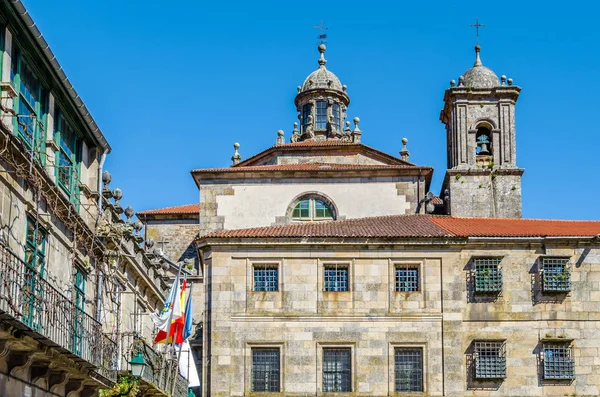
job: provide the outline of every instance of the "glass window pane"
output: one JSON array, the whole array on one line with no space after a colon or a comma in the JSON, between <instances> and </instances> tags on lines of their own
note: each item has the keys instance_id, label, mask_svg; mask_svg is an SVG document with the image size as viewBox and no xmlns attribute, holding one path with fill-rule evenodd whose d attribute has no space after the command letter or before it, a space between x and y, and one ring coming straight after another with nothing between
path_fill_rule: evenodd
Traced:
<instances>
[{"instance_id":1,"label":"glass window pane","mask_svg":"<svg viewBox=\"0 0 600 397\"><path fill-rule=\"evenodd\" d=\"M310 200L306 199L299 202L294 209L292 215L293 218L310 219Z\"/></svg>"},{"instance_id":2,"label":"glass window pane","mask_svg":"<svg viewBox=\"0 0 600 397\"><path fill-rule=\"evenodd\" d=\"M395 292L412 292L419 291L419 271L418 267L411 266L405 267L398 266L395 270Z\"/></svg>"},{"instance_id":3,"label":"glass window pane","mask_svg":"<svg viewBox=\"0 0 600 397\"><path fill-rule=\"evenodd\" d=\"M319 129L326 129L327 127L327 102L325 101L317 101L316 104L316 128Z\"/></svg>"},{"instance_id":4,"label":"glass window pane","mask_svg":"<svg viewBox=\"0 0 600 397\"><path fill-rule=\"evenodd\" d=\"M395 388L395 392L423 392L423 387L422 354L422 349L418 348L396 348L394 354Z\"/></svg>"},{"instance_id":5,"label":"glass window pane","mask_svg":"<svg viewBox=\"0 0 600 397\"><path fill-rule=\"evenodd\" d=\"M329 292L339 292L348 291L348 265L329 265L325 266L324 273L324 291Z\"/></svg>"},{"instance_id":6,"label":"glass window pane","mask_svg":"<svg viewBox=\"0 0 600 397\"><path fill-rule=\"evenodd\" d=\"M260 292L269 291L278 291L278 267L275 265L254 265L254 291Z\"/></svg>"},{"instance_id":7,"label":"glass window pane","mask_svg":"<svg viewBox=\"0 0 600 397\"><path fill-rule=\"evenodd\" d=\"M347 348L323 348L323 392L351 392L351 349Z\"/></svg>"},{"instance_id":8,"label":"glass window pane","mask_svg":"<svg viewBox=\"0 0 600 397\"><path fill-rule=\"evenodd\" d=\"M341 123L340 125L341 119L341 108L339 104L335 103L332 106L332 111L334 123L334 128L337 130L341 130Z\"/></svg>"},{"instance_id":9,"label":"glass window pane","mask_svg":"<svg viewBox=\"0 0 600 397\"><path fill-rule=\"evenodd\" d=\"M279 349L275 348L252 348L252 380L251 384L252 392L279 392L280 390L279 382L280 376L280 357Z\"/></svg>"},{"instance_id":10,"label":"glass window pane","mask_svg":"<svg viewBox=\"0 0 600 397\"><path fill-rule=\"evenodd\" d=\"M308 117L311 113L311 104L304 104L302 110L302 124L303 130L308 124Z\"/></svg>"},{"instance_id":11,"label":"glass window pane","mask_svg":"<svg viewBox=\"0 0 600 397\"><path fill-rule=\"evenodd\" d=\"M333 218L333 214L329 206L322 201L321 200L315 199L314 201L315 213L314 217L319 219L328 218Z\"/></svg>"}]
</instances>

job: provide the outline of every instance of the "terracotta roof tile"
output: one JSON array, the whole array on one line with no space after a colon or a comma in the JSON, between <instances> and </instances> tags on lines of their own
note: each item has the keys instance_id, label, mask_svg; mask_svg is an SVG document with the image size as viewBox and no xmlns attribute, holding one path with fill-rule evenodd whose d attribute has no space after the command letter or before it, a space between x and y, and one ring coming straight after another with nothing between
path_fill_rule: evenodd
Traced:
<instances>
[{"instance_id":1,"label":"terracotta roof tile","mask_svg":"<svg viewBox=\"0 0 600 397\"><path fill-rule=\"evenodd\" d=\"M173 214L199 214L200 206L197 202L193 204L189 204L177 206L167 207L166 208L154 209L138 212L137 215L150 215Z\"/></svg>"},{"instance_id":2,"label":"terracotta roof tile","mask_svg":"<svg viewBox=\"0 0 600 397\"><path fill-rule=\"evenodd\" d=\"M249 166L238 167L218 168L199 169L191 171L194 173L227 172L240 173L238 172L283 171L338 171L353 170L357 171L366 170L384 170L407 169L418 169L418 166L406 165L368 165L346 164L322 163L301 163L299 164L285 164L271 165Z\"/></svg>"},{"instance_id":3,"label":"terracotta roof tile","mask_svg":"<svg viewBox=\"0 0 600 397\"><path fill-rule=\"evenodd\" d=\"M379 237L383 238L408 237L443 236L447 234L443 229L429 221L427 215L397 215L395 216L386 216L334 221L307 223L298 223L278 226L274 226L213 232L204 237L229 238L292 237Z\"/></svg>"},{"instance_id":4,"label":"terracotta roof tile","mask_svg":"<svg viewBox=\"0 0 600 397\"><path fill-rule=\"evenodd\" d=\"M432 217L431 221L453 235L462 236L503 237L520 237L573 236L595 236L600 234L600 221L577 221L555 220L525 219L497 218L458 218L441 216L439 217Z\"/></svg>"},{"instance_id":5,"label":"terracotta roof tile","mask_svg":"<svg viewBox=\"0 0 600 397\"><path fill-rule=\"evenodd\" d=\"M458 218L446 216L424 215L393 215L385 216L335 221L308 223L297 223L284 225L232 230L216 231L203 237L208 238L268 238L331 237L398 238L425 237L536 237L559 236L585 236L592 237L600 234L600 221L572 221L520 219L482 218Z\"/></svg>"}]
</instances>

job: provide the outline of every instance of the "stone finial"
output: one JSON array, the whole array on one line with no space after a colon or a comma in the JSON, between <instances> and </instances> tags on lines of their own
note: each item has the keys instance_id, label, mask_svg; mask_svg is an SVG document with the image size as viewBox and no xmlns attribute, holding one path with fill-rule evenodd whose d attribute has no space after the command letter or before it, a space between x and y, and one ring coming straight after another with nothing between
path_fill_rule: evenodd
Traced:
<instances>
[{"instance_id":1,"label":"stone finial","mask_svg":"<svg viewBox=\"0 0 600 397\"><path fill-rule=\"evenodd\" d=\"M119 214L123 213L123 209L119 201L122 199L123 195L122 191L118 187L113 190L112 195L115 201L114 204L114 209L117 214Z\"/></svg>"},{"instance_id":2,"label":"stone finial","mask_svg":"<svg viewBox=\"0 0 600 397\"><path fill-rule=\"evenodd\" d=\"M455 87L456 83L456 82L455 80L451 80L450 83L450 87Z\"/></svg>"},{"instance_id":3,"label":"stone finial","mask_svg":"<svg viewBox=\"0 0 600 397\"><path fill-rule=\"evenodd\" d=\"M239 164L241 160L241 156L238 151L240 144L236 142L233 146L235 151L234 154L231 159L233 164L234 165L235 165Z\"/></svg>"},{"instance_id":4,"label":"stone finial","mask_svg":"<svg viewBox=\"0 0 600 397\"><path fill-rule=\"evenodd\" d=\"M298 141L300 137L300 133L298 129L298 122L294 122L293 124L294 126L290 140L291 143L294 143Z\"/></svg>"},{"instance_id":5,"label":"stone finial","mask_svg":"<svg viewBox=\"0 0 600 397\"><path fill-rule=\"evenodd\" d=\"M501 78L501 85L506 85L506 81L507 79L506 75L502 75Z\"/></svg>"},{"instance_id":6,"label":"stone finial","mask_svg":"<svg viewBox=\"0 0 600 397\"><path fill-rule=\"evenodd\" d=\"M507 81L509 86L512 86L513 84L513 80L512 78L508 78L508 79Z\"/></svg>"},{"instance_id":7,"label":"stone finial","mask_svg":"<svg viewBox=\"0 0 600 397\"><path fill-rule=\"evenodd\" d=\"M124 213L127 218L127 222L130 223L132 218L134 214L135 213L133 208L131 206L127 206L124 211Z\"/></svg>"},{"instance_id":8,"label":"stone finial","mask_svg":"<svg viewBox=\"0 0 600 397\"><path fill-rule=\"evenodd\" d=\"M346 134L350 134L351 132L350 125L351 125L350 121L346 121L345 123L345 127L344 131Z\"/></svg>"},{"instance_id":9,"label":"stone finial","mask_svg":"<svg viewBox=\"0 0 600 397\"><path fill-rule=\"evenodd\" d=\"M109 187L110 181L111 183L112 177L111 175L107 170L102 173L102 180L104 187L104 188L108 189Z\"/></svg>"},{"instance_id":10,"label":"stone finial","mask_svg":"<svg viewBox=\"0 0 600 397\"><path fill-rule=\"evenodd\" d=\"M460 75L462 76L459 76L458 81L458 87L463 87L464 85L464 76Z\"/></svg>"},{"instance_id":11,"label":"stone finial","mask_svg":"<svg viewBox=\"0 0 600 397\"><path fill-rule=\"evenodd\" d=\"M343 85L342 88L343 91L345 92L347 89L347 85Z\"/></svg>"},{"instance_id":12,"label":"stone finial","mask_svg":"<svg viewBox=\"0 0 600 397\"><path fill-rule=\"evenodd\" d=\"M354 117L353 121L355 126L353 131L352 132L352 142L355 143L360 143L361 139L362 132L359 127L360 120L359 117Z\"/></svg>"},{"instance_id":13,"label":"stone finial","mask_svg":"<svg viewBox=\"0 0 600 397\"><path fill-rule=\"evenodd\" d=\"M320 54L320 58L318 62L320 66L321 67L325 67L325 65L327 62L327 61L324 56L325 50L326 52L326 48L325 44L321 43L318 47L318 49L321 55Z\"/></svg>"},{"instance_id":14,"label":"stone finial","mask_svg":"<svg viewBox=\"0 0 600 397\"><path fill-rule=\"evenodd\" d=\"M480 57L480 48L482 48L478 45L476 45L475 48L476 55L476 59L474 65L475 66L482 66L482 63Z\"/></svg>"},{"instance_id":15,"label":"stone finial","mask_svg":"<svg viewBox=\"0 0 600 397\"><path fill-rule=\"evenodd\" d=\"M408 139L404 137L403 139L402 137L402 142L403 146L400 152L400 156L403 161L409 161L410 152L408 151L406 146L408 142Z\"/></svg>"},{"instance_id":16,"label":"stone finial","mask_svg":"<svg viewBox=\"0 0 600 397\"><path fill-rule=\"evenodd\" d=\"M282 130L278 130L277 135L276 143L277 145L281 145L285 143L284 138L284 131Z\"/></svg>"},{"instance_id":17,"label":"stone finial","mask_svg":"<svg viewBox=\"0 0 600 397\"><path fill-rule=\"evenodd\" d=\"M300 93L302 88L301 86L297 86L297 90L299 94Z\"/></svg>"},{"instance_id":18,"label":"stone finial","mask_svg":"<svg viewBox=\"0 0 600 397\"><path fill-rule=\"evenodd\" d=\"M147 250L151 250L155 243L153 239L151 238L147 238L144 244L144 245Z\"/></svg>"},{"instance_id":19,"label":"stone finial","mask_svg":"<svg viewBox=\"0 0 600 397\"><path fill-rule=\"evenodd\" d=\"M143 223L138 219L133 224L133 228L137 233L138 237L143 227Z\"/></svg>"}]
</instances>

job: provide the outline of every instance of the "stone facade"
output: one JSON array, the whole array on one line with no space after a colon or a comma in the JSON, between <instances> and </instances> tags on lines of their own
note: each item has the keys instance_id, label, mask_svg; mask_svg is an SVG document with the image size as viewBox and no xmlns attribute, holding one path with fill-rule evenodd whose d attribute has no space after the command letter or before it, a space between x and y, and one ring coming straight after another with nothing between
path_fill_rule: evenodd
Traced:
<instances>
[{"instance_id":1,"label":"stone facade","mask_svg":"<svg viewBox=\"0 0 600 397\"><path fill-rule=\"evenodd\" d=\"M405 395L394 391L394 347L407 347L423 349L423 392L414 395L447 396L536 396L597 395L600 391L600 362L597 356L600 340L600 288L600 244L566 241L472 239L442 243L429 241L371 241L362 245L328 239L315 243L286 240L271 243L245 240L223 244L209 238L202 247L206 269L205 362L210 363L204 375L210 396L253 396L251 389L252 348L268 347L279 349L281 360L281 396L323 395L323 349L329 347L347 347L351 349L351 392L340 395L365 396ZM473 344L477 341L500 341L505 345L506 375L500 379L478 380L473 377ZM575 380L551 381L543 379L543 346L549 340L574 347ZM557 295L544 293L540 288L540 265L541 257L568 257L572 287L570 292ZM473 258L499 257L502 270L502 289L497 295L473 297ZM323 268L329 264L342 264L349 267L349 292L323 292ZM253 292L253 265L269 264L279 269L279 287L277 292ZM394 272L395 266L413 266L419 270L418 292L395 292ZM277 251L268 246L277 243Z\"/></svg>"}]
</instances>

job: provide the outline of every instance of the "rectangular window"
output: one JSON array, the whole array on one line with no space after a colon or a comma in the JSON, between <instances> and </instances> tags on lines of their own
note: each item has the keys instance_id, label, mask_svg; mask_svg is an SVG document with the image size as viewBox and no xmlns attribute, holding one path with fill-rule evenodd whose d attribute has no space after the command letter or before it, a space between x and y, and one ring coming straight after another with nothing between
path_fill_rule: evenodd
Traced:
<instances>
[{"instance_id":1,"label":"rectangular window","mask_svg":"<svg viewBox=\"0 0 600 397\"><path fill-rule=\"evenodd\" d=\"M394 354L395 392L423 392L423 375L422 352L422 348L394 348Z\"/></svg>"},{"instance_id":2,"label":"rectangular window","mask_svg":"<svg viewBox=\"0 0 600 397\"><path fill-rule=\"evenodd\" d=\"M277 265L265 264L255 264L254 267L254 291L258 292L271 291L278 291L278 269Z\"/></svg>"},{"instance_id":3,"label":"rectangular window","mask_svg":"<svg viewBox=\"0 0 600 397\"><path fill-rule=\"evenodd\" d=\"M414 265L397 265L395 269L395 292L414 292L419 291L419 268Z\"/></svg>"},{"instance_id":4,"label":"rectangular window","mask_svg":"<svg viewBox=\"0 0 600 397\"><path fill-rule=\"evenodd\" d=\"M55 122L55 140L59 149L56 155L56 175L58 184L62 187L65 192L74 199L77 199L78 194L78 175L77 170L80 157L81 144L74 130L69 125L65 119L61 111L57 108L54 116Z\"/></svg>"},{"instance_id":5,"label":"rectangular window","mask_svg":"<svg viewBox=\"0 0 600 397\"><path fill-rule=\"evenodd\" d=\"M252 348L252 373L251 392L280 392L280 352L278 348Z\"/></svg>"},{"instance_id":6,"label":"rectangular window","mask_svg":"<svg viewBox=\"0 0 600 397\"><path fill-rule=\"evenodd\" d=\"M302 108L302 122L303 132L309 123L309 115L311 115L311 104L304 104Z\"/></svg>"},{"instance_id":7,"label":"rectangular window","mask_svg":"<svg viewBox=\"0 0 600 397\"><path fill-rule=\"evenodd\" d=\"M25 261L29 266L29 267L38 272L43 276L45 259L45 248L47 235L45 230L38 224L36 224L35 218L28 217L27 222L26 242L25 251Z\"/></svg>"},{"instance_id":8,"label":"rectangular window","mask_svg":"<svg viewBox=\"0 0 600 397\"><path fill-rule=\"evenodd\" d=\"M323 392L351 392L351 348L323 348Z\"/></svg>"},{"instance_id":9,"label":"rectangular window","mask_svg":"<svg viewBox=\"0 0 600 397\"><path fill-rule=\"evenodd\" d=\"M22 322L35 330L39 331L41 327L40 319L43 308L43 287L41 279L43 279L45 271L45 249L47 237L46 231L31 217L27 217L25 251L25 258L24 260L27 265L24 271L24 282L21 290L23 303L22 310Z\"/></svg>"},{"instance_id":10,"label":"rectangular window","mask_svg":"<svg viewBox=\"0 0 600 397\"><path fill-rule=\"evenodd\" d=\"M349 286L348 280L349 272L348 265L339 265L326 265L324 269L324 292L341 292L349 290L348 286Z\"/></svg>"},{"instance_id":11,"label":"rectangular window","mask_svg":"<svg viewBox=\"0 0 600 397\"><path fill-rule=\"evenodd\" d=\"M543 357L544 379L552 380L575 379L574 370L573 349L571 343L543 343Z\"/></svg>"},{"instance_id":12,"label":"rectangular window","mask_svg":"<svg viewBox=\"0 0 600 397\"><path fill-rule=\"evenodd\" d=\"M339 130L337 131L341 130L341 109L339 104L335 103L332 106L332 110L334 125L334 129Z\"/></svg>"},{"instance_id":13,"label":"rectangular window","mask_svg":"<svg viewBox=\"0 0 600 397\"><path fill-rule=\"evenodd\" d=\"M568 266L569 258L556 258L544 257L542 260L542 284L544 292L567 292L571 290L571 284L570 271Z\"/></svg>"},{"instance_id":14,"label":"rectangular window","mask_svg":"<svg viewBox=\"0 0 600 397\"><path fill-rule=\"evenodd\" d=\"M474 291L478 293L496 293L502 291L502 271L500 267L501 258L476 258L474 261Z\"/></svg>"},{"instance_id":15,"label":"rectangular window","mask_svg":"<svg viewBox=\"0 0 600 397\"><path fill-rule=\"evenodd\" d=\"M506 367L505 346L505 342L501 341L478 341L474 345L475 378L480 379L500 379L506 377Z\"/></svg>"},{"instance_id":16,"label":"rectangular window","mask_svg":"<svg viewBox=\"0 0 600 397\"><path fill-rule=\"evenodd\" d=\"M319 129L326 129L327 127L327 102L325 101L317 101L316 104L316 128Z\"/></svg>"}]
</instances>

